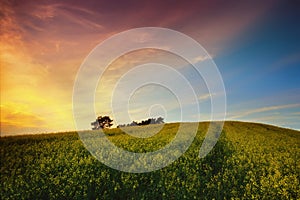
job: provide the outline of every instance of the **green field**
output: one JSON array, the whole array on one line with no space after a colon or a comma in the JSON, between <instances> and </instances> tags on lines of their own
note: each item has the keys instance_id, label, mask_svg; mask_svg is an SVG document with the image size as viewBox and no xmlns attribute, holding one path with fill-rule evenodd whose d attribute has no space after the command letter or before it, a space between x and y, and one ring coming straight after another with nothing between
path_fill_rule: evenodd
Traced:
<instances>
[{"instance_id":1,"label":"green field","mask_svg":"<svg viewBox=\"0 0 300 200\"><path fill-rule=\"evenodd\" d=\"M300 199L300 193L300 158L300 132L268 125L240 122L226 122L221 136L213 150L203 159L198 158L200 148L209 124L204 122L199 124L198 134L187 152L169 166L153 172L139 174L122 172L110 168L98 161L87 151L76 133L63 133L25 136L7 137L0 138L1 154L1 199L232 199ZM130 137L119 129L113 129L106 131L107 137L118 146L133 152L146 152L159 149L171 141L175 136L179 124L166 124L162 130L155 136L145 139ZM147 131L152 125L142 127L129 127L134 131Z\"/></svg>"}]
</instances>

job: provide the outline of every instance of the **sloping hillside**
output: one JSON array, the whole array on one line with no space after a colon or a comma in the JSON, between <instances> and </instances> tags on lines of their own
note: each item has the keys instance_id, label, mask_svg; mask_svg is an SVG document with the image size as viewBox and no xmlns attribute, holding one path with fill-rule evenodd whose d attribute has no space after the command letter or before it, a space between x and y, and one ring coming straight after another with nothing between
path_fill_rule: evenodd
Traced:
<instances>
[{"instance_id":1,"label":"sloping hillside","mask_svg":"<svg viewBox=\"0 0 300 200\"><path fill-rule=\"evenodd\" d=\"M29 136L8 137L0 139L1 155L1 185L0 190L2 199L98 199L210 199L214 198L219 199L239 198L250 199L297 199L300 195L299 183L300 171L300 132L268 125L242 122L226 122L221 136L213 150L203 160L198 157L200 148L208 126L207 121L199 124L198 134L187 152L172 164L160 170L138 174L121 172L110 168L98 161L87 151L76 133L65 133ZM119 129L106 130L107 137L118 146L133 152L145 152L157 150L174 139L179 124L166 124L158 134L147 139L135 138L126 134ZM132 127L130 131L150 131L156 127L146 126L144 127Z\"/></svg>"}]
</instances>

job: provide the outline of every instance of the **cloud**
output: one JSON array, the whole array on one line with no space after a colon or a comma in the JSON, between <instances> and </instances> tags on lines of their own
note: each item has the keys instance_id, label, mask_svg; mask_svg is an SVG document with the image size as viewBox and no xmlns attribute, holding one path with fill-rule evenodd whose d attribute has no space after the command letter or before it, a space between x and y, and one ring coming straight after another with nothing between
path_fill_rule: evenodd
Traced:
<instances>
[{"instance_id":1,"label":"cloud","mask_svg":"<svg viewBox=\"0 0 300 200\"><path fill-rule=\"evenodd\" d=\"M198 97L198 99L202 102L212 98L218 94L215 93L206 93L208 94L204 94Z\"/></svg>"},{"instance_id":2,"label":"cloud","mask_svg":"<svg viewBox=\"0 0 300 200\"><path fill-rule=\"evenodd\" d=\"M290 114L296 116L299 115L300 115L300 112L294 112Z\"/></svg>"},{"instance_id":3,"label":"cloud","mask_svg":"<svg viewBox=\"0 0 300 200\"><path fill-rule=\"evenodd\" d=\"M270 111L279 110L283 109L290 108L300 107L300 104L296 103L297 104L290 104L274 106L264 107L250 110L243 112L241 112L237 114L233 114L231 117L231 119L241 118L252 114L261 113Z\"/></svg>"},{"instance_id":4,"label":"cloud","mask_svg":"<svg viewBox=\"0 0 300 200\"><path fill-rule=\"evenodd\" d=\"M46 132L57 130L63 131L66 130L74 130L74 128L71 111L72 107L71 105L62 105L58 102L54 100L45 100L45 102L39 102L33 98L34 103L32 104L25 102L6 102L4 105L1 101L1 116L0 120L1 126L1 135L4 135L20 133L29 133Z\"/></svg>"},{"instance_id":5,"label":"cloud","mask_svg":"<svg viewBox=\"0 0 300 200\"><path fill-rule=\"evenodd\" d=\"M27 131L34 131L41 130L46 128L46 121L41 117L36 115L29 111L28 107L22 104L13 104L12 103L5 105L1 105L1 117L0 121L1 127L1 136L8 135L9 135L22 132L23 133Z\"/></svg>"},{"instance_id":6,"label":"cloud","mask_svg":"<svg viewBox=\"0 0 300 200\"><path fill-rule=\"evenodd\" d=\"M45 121L41 118L37 116L30 113L27 113L19 111L18 112L6 113L6 115L4 119L4 121L8 122L13 125L17 125L33 127L41 127L45 125Z\"/></svg>"},{"instance_id":7,"label":"cloud","mask_svg":"<svg viewBox=\"0 0 300 200\"><path fill-rule=\"evenodd\" d=\"M199 56L195 58L194 57L193 63L201 62L208 59L212 59L210 57L206 56Z\"/></svg>"},{"instance_id":8,"label":"cloud","mask_svg":"<svg viewBox=\"0 0 300 200\"><path fill-rule=\"evenodd\" d=\"M37 128L33 130L40 130L39 124L48 130L53 129L59 130L72 129L72 93L74 79L82 61L95 46L105 39L114 34L132 28L147 26L159 26L174 29L185 33L203 44L211 53L215 54L214 49L222 49L224 43L237 35L256 22L267 7L268 3L255 4L251 3L233 3L236 5L221 5L211 2L192 1L188 3L184 1L176 3L172 1L156 1L152 2L136 1L113 3L106 1L40 1L27 0L23 1L0 1L1 17L0 45L1 61L1 105L13 104L11 110L5 112L5 119L1 117L1 123L12 130L20 131L17 126L23 127L28 126ZM140 59L136 59L137 54L117 61L106 73L103 88L111 88L115 80L126 71L136 64L141 64L150 60L177 66L183 66L181 61L174 61L171 56L166 59L166 54L152 53L150 51L141 53L144 57ZM99 94L105 99L109 99L109 94L105 92ZM194 60L199 61L207 58L199 57ZM16 109L20 103L24 107ZM19 124L13 124L17 121L23 122ZM24 118L18 119L21 115Z\"/></svg>"},{"instance_id":9,"label":"cloud","mask_svg":"<svg viewBox=\"0 0 300 200\"><path fill-rule=\"evenodd\" d=\"M48 129L37 127L24 126L20 125L11 124L7 122L0 122L0 136L2 137L6 136L21 135L26 134L43 133L52 132L56 130L54 129Z\"/></svg>"}]
</instances>

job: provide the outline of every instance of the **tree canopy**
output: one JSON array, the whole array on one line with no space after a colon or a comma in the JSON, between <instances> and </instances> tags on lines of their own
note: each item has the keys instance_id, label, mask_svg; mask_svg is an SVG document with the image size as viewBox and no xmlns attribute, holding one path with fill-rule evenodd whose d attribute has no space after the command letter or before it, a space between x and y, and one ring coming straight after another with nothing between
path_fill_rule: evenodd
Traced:
<instances>
[{"instance_id":1,"label":"tree canopy","mask_svg":"<svg viewBox=\"0 0 300 200\"><path fill-rule=\"evenodd\" d=\"M92 130L96 130L100 129L109 128L114 124L112 122L114 121L108 116L98 116L96 120L90 124L93 126L92 129Z\"/></svg>"},{"instance_id":2,"label":"tree canopy","mask_svg":"<svg viewBox=\"0 0 300 200\"><path fill-rule=\"evenodd\" d=\"M118 125L118 127L133 126L140 126L152 124L160 124L164 123L164 119L161 117L157 117L159 118L148 118L147 120L143 120L140 122L133 121L129 124L124 124Z\"/></svg>"}]
</instances>

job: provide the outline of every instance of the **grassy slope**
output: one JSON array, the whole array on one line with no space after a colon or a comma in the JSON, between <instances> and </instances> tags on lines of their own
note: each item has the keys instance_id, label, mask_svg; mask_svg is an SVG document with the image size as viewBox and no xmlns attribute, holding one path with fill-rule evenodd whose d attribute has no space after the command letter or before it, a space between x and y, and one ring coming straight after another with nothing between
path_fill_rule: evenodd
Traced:
<instances>
[{"instance_id":1,"label":"grassy slope","mask_svg":"<svg viewBox=\"0 0 300 200\"><path fill-rule=\"evenodd\" d=\"M242 198L249 199L253 198L282 199L297 199L300 195L299 183L300 169L299 159L300 153L300 132L267 125L241 122L226 122L222 135L212 152L203 159L198 158L199 150L209 123L200 123L198 133L192 145L185 154L169 166L157 171L141 174L133 174L121 172L107 167L92 157L82 144L76 133L67 133L31 136L6 137L0 139L1 153L1 196L4 200L8 198L17 199L23 198L28 199L58 199L84 199L102 198L127 199L159 199L164 198L169 199L196 198L207 199ZM142 152L159 149L174 138L178 124L167 124L161 132L148 139L136 139L127 135L116 129L107 131L108 138L119 146L131 151ZM151 127L133 128L145 131Z\"/></svg>"}]
</instances>

